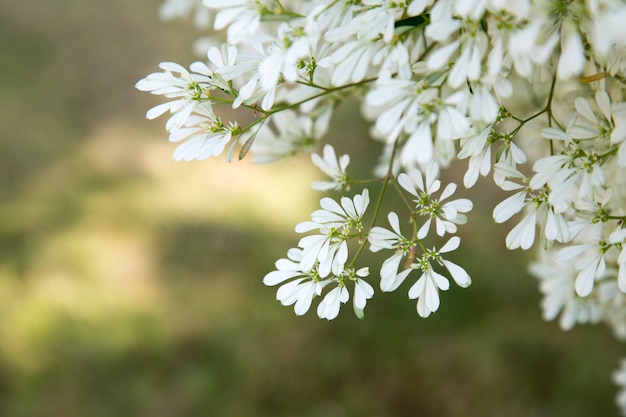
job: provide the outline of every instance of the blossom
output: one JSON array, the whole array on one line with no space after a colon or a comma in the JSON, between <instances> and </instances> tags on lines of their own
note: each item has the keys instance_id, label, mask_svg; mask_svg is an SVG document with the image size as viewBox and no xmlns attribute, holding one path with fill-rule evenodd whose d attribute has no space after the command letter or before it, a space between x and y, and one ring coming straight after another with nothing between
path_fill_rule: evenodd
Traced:
<instances>
[{"instance_id":1,"label":"blossom","mask_svg":"<svg viewBox=\"0 0 626 417\"><path fill-rule=\"evenodd\" d=\"M398 288L410 272L410 268L398 274L398 270L401 260L411 252L416 247L416 242L406 239L402 234L400 229L398 215L394 212L388 213L388 221L392 228L392 231L382 227L373 227L370 231L368 238L371 252L377 252L383 249L393 249L397 251L383 262L380 272L381 279L380 286L381 290L386 292L393 291Z\"/></svg>"},{"instance_id":2,"label":"blossom","mask_svg":"<svg viewBox=\"0 0 626 417\"><path fill-rule=\"evenodd\" d=\"M553 320L559 317L559 325L564 330L571 330L575 324L596 323L600 320L601 315L598 303L592 297L582 298L577 295L574 286L577 272L571 263L559 263L555 261L554 254L549 255L544 252L538 261L531 263L530 272L539 279L541 292L543 296L541 304L544 320Z\"/></svg>"},{"instance_id":3,"label":"blossom","mask_svg":"<svg viewBox=\"0 0 626 417\"><path fill-rule=\"evenodd\" d=\"M349 155L343 155L338 159L332 145L325 145L323 149L323 156L321 157L315 153L311 155L312 163L330 177L331 177L332 181L317 181L313 182L312 187L315 190L321 191L333 189L335 190L339 190L346 186L348 181L346 170L350 160Z\"/></svg>"},{"instance_id":4,"label":"blossom","mask_svg":"<svg viewBox=\"0 0 626 417\"><path fill-rule=\"evenodd\" d=\"M464 288L471 284L471 279L465 270L461 267L449 261L442 258L441 254L447 253L457 249L460 243L460 238L455 236L450 239L438 251L434 248L426 252L419 261L411 265L411 269L415 270L419 270L423 273L409 290L409 299L418 299L417 308L418 313L421 317L425 318L438 309L440 304L439 294L439 290L445 291L449 289L449 283L448 279L434 270L431 261L435 261L445 266L448 271L458 285Z\"/></svg>"},{"instance_id":5,"label":"blossom","mask_svg":"<svg viewBox=\"0 0 626 417\"><path fill-rule=\"evenodd\" d=\"M528 24L512 32L508 38L508 43L507 54L510 58L516 71L522 76L529 78L532 76L536 66L541 66L545 64L559 40L558 34L553 33L546 38L542 39L542 28L547 23L545 17L539 15ZM539 44L540 39L545 41Z\"/></svg>"},{"instance_id":6,"label":"blossom","mask_svg":"<svg viewBox=\"0 0 626 417\"><path fill-rule=\"evenodd\" d=\"M376 108L380 108L382 112L376 116L376 122L375 126L376 132L385 137L386 143L391 143L395 141L403 130L405 126L418 112L421 103L430 102L436 97L436 91L432 89L424 89L422 85L411 80L393 79L379 81L374 89L370 90L365 99L366 104L370 107L370 111Z\"/></svg>"},{"instance_id":7,"label":"blossom","mask_svg":"<svg viewBox=\"0 0 626 417\"><path fill-rule=\"evenodd\" d=\"M196 72L191 73L181 66L170 62L163 62L158 66L165 71L161 73L152 73L136 83L135 88L141 91L146 91L156 95L162 95L167 98L175 98L175 100L158 105L147 111L146 118L151 119L156 118L169 111L171 116L166 125L166 129L171 132L183 126L187 121L196 107L202 104L205 110L210 109L210 103L206 92L214 88L211 76L211 72L205 64L198 62L191 65L191 69Z\"/></svg>"},{"instance_id":8,"label":"blossom","mask_svg":"<svg viewBox=\"0 0 626 417\"><path fill-rule=\"evenodd\" d=\"M258 30L261 16L259 12L259 3L267 7L263 1L251 0L203 0L203 4L212 9L217 9L214 22L214 29L219 30L228 27L227 33L229 42L235 44L250 38Z\"/></svg>"},{"instance_id":9,"label":"blossom","mask_svg":"<svg viewBox=\"0 0 626 417\"><path fill-rule=\"evenodd\" d=\"M264 277L263 282L265 285L272 286L283 283L277 291L276 297L284 306L294 305L294 312L298 315L303 315L308 311L315 296L321 295L322 289L331 282L328 280L321 280L319 277L315 268L309 270L303 271L300 266L300 262L302 257L302 249L298 248L288 250L287 259L281 259L276 262L276 270L269 273ZM287 279L292 281L284 283Z\"/></svg>"},{"instance_id":10,"label":"blossom","mask_svg":"<svg viewBox=\"0 0 626 417\"><path fill-rule=\"evenodd\" d=\"M507 180L500 185L506 191L518 191L499 203L493 210L493 218L496 223L503 223L519 212L525 211L525 215L522 219L509 233L506 238L506 245L508 249L515 249L520 248L527 251L534 244L536 233L536 226L539 222L542 233L548 246L555 240L562 243L570 240L572 234L563 213L565 209L550 204L550 198L543 192L533 193L530 189L537 180L537 176L530 181L530 187ZM506 172L508 177L528 182L527 178L516 169L498 163L497 169Z\"/></svg>"},{"instance_id":11,"label":"blossom","mask_svg":"<svg viewBox=\"0 0 626 417\"><path fill-rule=\"evenodd\" d=\"M298 113L292 110L284 110L273 115L257 129L250 151L255 162L262 163L273 162L283 157L292 155L301 150L310 151L316 145L321 137L327 132L330 119L332 115L332 108L322 108L320 114L310 114Z\"/></svg>"},{"instance_id":12,"label":"blossom","mask_svg":"<svg viewBox=\"0 0 626 417\"><path fill-rule=\"evenodd\" d=\"M310 270L319 261L319 273L321 277L327 277L331 272L336 275L341 275L348 255L347 241L351 238L354 230L359 235L363 230L362 217L369 203L369 193L366 188L362 193L355 195L353 199L346 197L341 197L341 205L329 197L322 198L320 202L322 209L316 211L311 215L312 220L299 223L294 230L298 233L305 233L319 228L320 234L306 236L300 239L299 245L303 250L301 264L302 270Z\"/></svg>"},{"instance_id":13,"label":"blossom","mask_svg":"<svg viewBox=\"0 0 626 417\"><path fill-rule=\"evenodd\" d=\"M573 22L568 22L562 26L561 45L561 54L557 68L557 74L560 79L567 79L573 76L581 73L585 62L583 43L577 28Z\"/></svg>"},{"instance_id":14,"label":"blossom","mask_svg":"<svg viewBox=\"0 0 626 417\"><path fill-rule=\"evenodd\" d=\"M276 298L285 306L294 305L294 311L296 315L304 315L310 308L314 297L321 297L324 289L330 286L335 286L324 295L317 308L317 313L320 318L331 320L337 317L341 304L348 302L350 295L346 284L354 281L354 292L353 301L355 314L361 318L368 299L372 298L374 291L370 284L363 279L369 275L369 269L365 267L355 271L354 268L349 267L338 276L332 275L324 278L320 277L316 264L311 270L302 270L301 263L303 252L302 248L291 248L287 254L287 258L279 259L275 265L277 270L267 273L263 280L264 285L272 286L281 284L276 293Z\"/></svg>"},{"instance_id":15,"label":"blossom","mask_svg":"<svg viewBox=\"0 0 626 417\"><path fill-rule=\"evenodd\" d=\"M464 177L463 181L466 188L470 188L476 184L479 174L485 176L488 174L491 168L491 147L488 140L493 128L492 124L485 127L479 124L476 124L472 133L460 139L460 145L461 148L457 156L458 159L465 159L469 157L469 166Z\"/></svg>"},{"instance_id":16,"label":"blossom","mask_svg":"<svg viewBox=\"0 0 626 417\"><path fill-rule=\"evenodd\" d=\"M203 160L213 156L218 156L223 152L226 145L232 138L233 134L240 134L240 127L235 123L231 123L227 126L223 125L220 119L215 116L210 112L205 112L198 108L197 113L189 117L184 126L170 134L170 141L177 142L184 140L175 150L173 156L173 160L182 160L186 161L195 160Z\"/></svg>"},{"instance_id":17,"label":"blossom","mask_svg":"<svg viewBox=\"0 0 626 417\"><path fill-rule=\"evenodd\" d=\"M363 278L369 275L369 267L364 267L349 275L350 278L354 280L355 284L354 286L353 307L355 313L359 318L363 318L363 311L366 305L367 300L371 298L374 294L374 288L366 281Z\"/></svg>"},{"instance_id":18,"label":"blossom","mask_svg":"<svg viewBox=\"0 0 626 417\"><path fill-rule=\"evenodd\" d=\"M326 295L320 303L317 309L317 313L320 318L324 318L328 320L332 320L338 315L341 303L346 303L349 299L349 293L347 289L343 286L338 286L326 294Z\"/></svg>"},{"instance_id":19,"label":"blossom","mask_svg":"<svg viewBox=\"0 0 626 417\"><path fill-rule=\"evenodd\" d=\"M459 199L443 202L453 195L456 190L456 184L452 183L448 184L444 189L439 198L433 198L433 194L440 189L441 180L436 179L438 169L435 164L430 164L427 169L425 179L420 171L415 169L411 170L407 173L400 174L398 178L398 183L406 190L417 198L413 201L416 203L415 209L418 214L428 218L420 228L417 234L418 239L423 239L429 231L432 220L435 219L436 231L437 235L442 236L446 233L455 233L457 229L457 224L463 224L467 222L467 217L463 214L472 210L474 204L468 199Z\"/></svg>"},{"instance_id":20,"label":"blossom","mask_svg":"<svg viewBox=\"0 0 626 417\"><path fill-rule=\"evenodd\" d=\"M366 305L367 300L373 296L374 292L370 284L366 282L363 278L369 276L369 269L366 267L356 271L352 268L347 268L340 277L337 278L338 286L327 293L318 306L317 311L319 317L329 320L336 318L339 312L341 304L345 304L349 299L350 295L346 285L347 281L354 281L354 285L353 306L355 314L360 318L364 317L363 311Z\"/></svg>"},{"instance_id":21,"label":"blossom","mask_svg":"<svg viewBox=\"0 0 626 417\"><path fill-rule=\"evenodd\" d=\"M574 267L578 272L575 282L576 293L581 297L585 297L589 295L593 289L596 279L602 277L606 270L605 250L606 246L605 242L600 241L595 244L590 243L577 245L571 245L560 250L556 257L557 260L566 262L575 259Z\"/></svg>"}]
</instances>

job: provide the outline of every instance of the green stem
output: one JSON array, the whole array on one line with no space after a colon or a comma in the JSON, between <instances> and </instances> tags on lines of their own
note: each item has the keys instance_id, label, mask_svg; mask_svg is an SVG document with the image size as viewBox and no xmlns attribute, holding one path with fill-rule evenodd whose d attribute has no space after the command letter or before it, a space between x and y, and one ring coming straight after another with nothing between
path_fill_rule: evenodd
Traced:
<instances>
[{"instance_id":1,"label":"green stem","mask_svg":"<svg viewBox=\"0 0 626 417\"><path fill-rule=\"evenodd\" d=\"M372 220L368 231L371 231L375 225L382 205L383 199L387 189L389 183L393 177L393 164L395 157L396 152L398 145L398 141L396 141L393 146L392 153L390 159L388 170L383 183L382 188L379 194L375 208ZM367 239L364 239L357 250L357 251L352 260L348 266L353 267L356 261L360 255L367 244Z\"/></svg>"},{"instance_id":2,"label":"green stem","mask_svg":"<svg viewBox=\"0 0 626 417\"><path fill-rule=\"evenodd\" d=\"M546 105L541 110L524 119L512 115L508 116L520 124L508 135L511 137L515 136L528 122L544 114L547 114L548 122L548 126L552 128L552 121L562 130L564 130L562 126L554 116L552 109L552 104L554 97L555 89L557 81L556 71L553 75ZM549 140L550 154L554 156L554 147L553 140Z\"/></svg>"},{"instance_id":3,"label":"green stem","mask_svg":"<svg viewBox=\"0 0 626 417\"><path fill-rule=\"evenodd\" d=\"M325 90L320 93L294 103L282 106L267 112L268 116L269 115L288 109L298 106L307 102L324 96L330 94L347 89L370 83L377 80L377 78L370 78L361 81L337 87L328 88L320 87L316 85L312 85L304 83L306 85Z\"/></svg>"},{"instance_id":4,"label":"green stem","mask_svg":"<svg viewBox=\"0 0 626 417\"><path fill-rule=\"evenodd\" d=\"M554 94L556 83L556 70L555 72L552 81L549 94L547 103L545 109L547 113L548 117L548 126L552 128L552 120L554 120L558 127L562 129L561 125L554 118L551 107L553 98L554 98ZM550 139L549 142L550 151L550 155L554 155L554 144L552 139Z\"/></svg>"}]
</instances>

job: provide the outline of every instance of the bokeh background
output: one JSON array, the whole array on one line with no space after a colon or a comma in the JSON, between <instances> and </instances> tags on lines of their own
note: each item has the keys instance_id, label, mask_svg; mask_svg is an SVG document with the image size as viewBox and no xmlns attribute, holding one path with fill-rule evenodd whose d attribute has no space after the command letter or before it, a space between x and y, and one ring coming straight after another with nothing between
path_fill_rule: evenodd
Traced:
<instances>
[{"instance_id":1,"label":"bokeh background","mask_svg":"<svg viewBox=\"0 0 626 417\"><path fill-rule=\"evenodd\" d=\"M0 417L210 417L471 416L617 416L612 400L616 390L609 379L623 349L604 327L581 327L567 333L541 319L536 281L526 273L527 254L506 252L503 243L507 228L493 226L489 215L495 198L490 190L473 191L477 209L462 233L465 246L455 260L466 267L475 283L468 289L453 288L442 296L442 308L427 320L420 319L406 295L407 284L395 294L378 294L368 305L364 322L354 318L349 305L335 322L320 321L313 312L301 318L275 301L275 289L262 286L261 279L298 239L292 225L308 218L320 198L308 190L310 180L320 177L304 156L269 166L219 160L174 164L162 120L148 123L143 115L160 99L134 90L135 81L156 70L160 61L193 62L191 44L199 34L188 22L162 23L156 15L160 0L48 0L0 0ZM340 138L339 152L357 149L361 160L356 169L367 169L379 148L367 138L367 126L359 120L355 106L348 106L336 116L333 129Z\"/></svg>"}]
</instances>

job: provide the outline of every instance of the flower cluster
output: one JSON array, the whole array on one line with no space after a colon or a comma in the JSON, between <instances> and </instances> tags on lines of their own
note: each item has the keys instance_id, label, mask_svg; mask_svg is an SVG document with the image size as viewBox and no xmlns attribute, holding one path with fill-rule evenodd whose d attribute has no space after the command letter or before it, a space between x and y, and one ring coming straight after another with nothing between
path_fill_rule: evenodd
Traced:
<instances>
[{"instance_id":1,"label":"flower cluster","mask_svg":"<svg viewBox=\"0 0 626 417\"><path fill-rule=\"evenodd\" d=\"M328 197L322 199L320 203L322 208L313 213L310 221L299 223L294 230L299 233L306 233L316 230L320 233L305 236L300 241L297 248L291 249L288 253L288 259L282 259L276 262L276 270L266 275L263 282L267 285L276 285L291 280L278 288L277 299L284 305L294 305L295 314L301 315L307 312L315 296L320 296L324 288L328 286L333 287L320 302L317 312L320 318L333 319L338 315L341 303L345 303L349 300L348 283L353 282L354 286L353 304L356 315L362 317L366 301L372 297L374 292L372 286L363 279L369 275L369 269L366 267L355 270L351 263L346 265L349 253L348 242L353 239L363 239L363 229L362 218L369 204L369 193L366 188L362 194L358 194L352 199L343 196L340 204Z\"/></svg>"},{"instance_id":2,"label":"flower cluster","mask_svg":"<svg viewBox=\"0 0 626 417\"><path fill-rule=\"evenodd\" d=\"M472 283L466 270L446 257L461 244L456 229L465 223L473 205L469 198L452 198L458 188L453 182L443 187L438 173L455 160L468 160L463 182L467 190L492 173L495 184L510 195L492 209L496 224L516 219L505 240L508 249L537 249L540 255L529 269L539 280L545 319L558 319L565 330L579 323L607 323L618 337L626 339L626 34L626 4L621 0L404 0L167 0L161 10L165 18L193 13L199 26L224 31L224 44L208 46L204 59L186 68L174 63L161 63L161 70L138 82L136 88L164 97L167 101L148 111L150 120L168 112L166 127L171 141L180 143L173 153L176 160L206 159L224 153L241 158L250 153L256 161L267 162L302 151L312 152L312 161L329 179L312 183L315 190L346 193L359 186L353 197L323 198L310 220L296 225L296 232L306 234L263 280L268 285L278 285L277 298L284 305L293 305L297 315L306 314L316 297L321 297L316 311L321 318L334 319L350 297L359 318L377 286L384 292L397 290L414 271L415 281L408 289L409 298L417 300L417 313L425 318L439 309L441 291L449 290L451 279L463 289ZM371 179L355 179L348 175L349 155L338 156L332 144L325 144L321 156L313 152L321 147L334 112L348 95L362 102L362 114L371 124L371 136L384 147ZM382 203L395 190L403 204L386 215L390 227L380 223ZM221 121L219 106L248 109L244 122ZM369 266L364 247L373 252L390 251L380 266ZM371 185L380 184L374 209L369 211ZM401 218L410 226L408 233L402 231ZM624 387L623 369L615 379ZM624 393L619 401L626 416Z\"/></svg>"}]
</instances>

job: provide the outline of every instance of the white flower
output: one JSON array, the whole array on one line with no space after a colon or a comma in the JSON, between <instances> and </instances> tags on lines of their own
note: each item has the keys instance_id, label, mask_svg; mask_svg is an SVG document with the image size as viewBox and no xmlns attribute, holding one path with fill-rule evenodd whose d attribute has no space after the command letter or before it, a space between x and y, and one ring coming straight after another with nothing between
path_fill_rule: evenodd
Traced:
<instances>
[{"instance_id":1,"label":"white flower","mask_svg":"<svg viewBox=\"0 0 626 417\"><path fill-rule=\"evenodd\" d=\"M422 274L416 283L409 289L409 299L418 299L417 308L418 314L425 319L439 308L440 302L438 291L441 290L445 291L449 289L449 281L443 276L434 271L429 266L422 269Z\"/></svg>"},{"instance_id":2,"label":"white flower","mask_svg":"<svg viewBox=\"0 0 626 417\"><path fill-rule=\"evenodd\" d=\"M363 279L368 276L370 270L366 267L355 271L353 267L348 267L341 275L321 278L316 265L310 270L302 270L301 265L303 251L300 247L288 250L288 259L279 259L276 263L276 270L269 273L263 279L264 284L270 286L281 284L276 293L276 298L285 306L294 305L294 312L299 316L305 314L310 308L314 298L322 295L323 290L328 286L336 284L336 287L329 291L320 302L317 309L318 317L333 320L339 314L340 304L345 303L349 300L349 293L345 283L354 281L354 294L353 301L355 313L359 318L363 318L363 311L367 302L374 294L373 288Z\"/></svg>"},{"instance_id":3,"label":"white flower","mask_svg":"<svg viewBox=\"0 0 626 417\"><path fill-rule=\"evenodd\" d=\"M404 138L403 133L408 136L401 155L402 164L406 167L414 167L417 163L424 164L433 160L435 155L448 163L454 155L454 145L452 141L467 135L470 130L470 121L464 114L465 93L453 94L443 98L439 89L429 88L426 81L415 82L411 80L391 78L391 79L379 78L375 86L366 96L363 110L367 118L377 119L372 134L389 144ZM433 141L431 131L433 123L436 123L436 134Z\"/></svg>"},{"instance_id":4,"label":"white flower","mask_svg":"<svg viewBox=\"0 0 626 417\"><path fill-rule=\"evenodd\" d=\"M506 179L500 186L506 191L521 190L502 201L493 209L493 217L496 223L501 223L507 221L514 215L525 209L527 213L522 219L509 233L506 238L506 245L508 249L515 249L519 248L526 250L534 245L537 221L541 227L541 232L545 237L548 247L555 240L562 243L570 240L572 235L569 227L563 215L563 210L549 204L549 197L544 193L533 194L529 188ZM507 176L528 181L517 169L498 164L497 169L507 172Z\"/></svg>"},{"instance_id":5,"label":"white flower","mask_svg":"<svg viewBox=\"0 0 626 417\"><path fill-rule=\"evenodd\" d=\"M401 156L402 165L406 167L413 167L416 163L421 164L425 164L433 160L434 148L433 144L430 120L424 118L418 124L414 132L410 135L402 149Z\"/></svg>"},{"instance_id":6,"label":"white flower","mask_svg":"<svg viewBox=\"0 0 626 417\"><path fill-rule=\"evenodd\" d=\"M464 184L466 188L470 188L476 184L479 175L486 176L489 172L491 168L491 146L489 142L489 137L493 129L493 125L484 126L480 124L475 124L473 128L474 130L471 135L461 138L460 143L461 149L456 158L463 159L470 158L468 170L464 176Z\"/></svg>"},{"instance_id":7,"label":"white flower","mask_svg":"<svg viewBox=\"0 0 626 417\"><path fill-rule=\"evenodd\" d=\"M561 54L557 69L557 74L559 78L564 80L581 73L586 60L585 58L583 44L578 29L573 22L567 22L561 26Z\"/></svg>"},{"instance_id":8,"label":"white flower","mask_svg":"<svg viewBox=\"0 0 626 417\"><path fill-rule=\"evenodd\" d=\"M479 154L470 157L468 169L465 174L463 180L464 185L466 188L470 188L474 186L478 179L479 174L485 176L490 172L491 168L491 146L486 146Z\"/></svg>"},{"instance_id":9,"label":"white flower","mask_svg":"<svg viewBox=\"0 0 626 417\"><path fill-rule=\"evenodd\" d=\"M332 115L332 107L322 108L320 114L299 114L289 109L275 113L259 128L250 150L255 162L262 163L273 162L283 157L293 155L297 152L303 150L308 151L316 145L318 140L327 132L330 119Z\"/></svg>"},{"instance_id":10,"label":"white flower","mask_svg":"<svg viewBox=\"0 0 626 417\"><path fill-rule=\"evenodd\" d=\"M464 82L477 80L481 74L481 60L482 52L479 43L482 43L477 38L475 42L468 42L463 44L460 55L456 60L453 67L448 76L448 84L455 89L459 88Z\"/></svg>"},{"instance_id":11,"label":"white flower","mask_svg":"<svg viewBox=\"0 0 626 417\"><path fill-rule=\"evenodd\" d=\"M457 184L451 183L447 185L438 199L433 197L432 194L440 189L441 182L436 178L438 169L435 163L428 165L425 182L420 170L411 170L407 173L400 174L398 178L398 183L406 190L414 196L417 197L414 201L416 205L415 209L418 214L428 218L420 228L417 235L418 239L423 239L428 233L432 220L435 219L436 233L440 236L444 236L445 233L455 233L457 229L457 224L465 224L468 218L463 214L472 210L474 204L468 199L458 199L445 202L442 202L454 194Z\"/></svg>"},{"instance_id":12,"label":"white flower","mask_svg":"<svg viewBox=\"0 0 626 417\"><path fill-rule=\"evenodd\" d=\"M580 116L572 119L567 128L567 134L562 134L567 140L570 145L573 139L587 140L592 139L602 139L609 135L611 140L611 145L622 142L626 137L626 103L611 103L611 99L608 93L603 90L598 90L595 95L595 102L601 114L600 118L596 117L596 113L592 108L588 100L582 97L578 97L575 101L575 107Z\"/></svg>"},{"instance_id":13,"label":"white flower","mask_svg":"<svg viewBox=\"0 0 626 417\"><path fill-rule=\"evenodd\" d=\"M445 105L440 108L437 121L437 137L439 144L443 141L448 141L466 136L470 131L470 121L463 113L454 106L454 102L457 96L451 96L446 99Z\"/></svg>"},{"instance_id":14,"label":"white flower","mask_svg":"<svg viewBox=\"0 0 626 417\"><path fill-rule=\"evenodd\" d=\"M512 34L509 38L507 53L512 60L516 70L521 76L529 78L532 76L535 69L535 65L540 66L545 64L559 40L558 34L554 33L547 38L543 44L539 45L537 41L541 38L542 26L546 23L543 18L537 15L537 18L532 20L529 24Z\"/></svg>"},{"instance_id":15,"label":"white flower","mask_svg":"<svg viewBox=\"0 0 626 417\"><path fill-rule=\"evenodd\" d=\"M300 222L294 230L299 233L305 233L319 228L320 234L305 236L300 240L299 245L303 250L301 265L302 270L310 270L319 261L319 273L322 278L328 276L331 272L336 275L341 275L348 255L347 240L352 239L351 232L359 234L363 231L362 217L369 203L369 191L365 188L363 193L355 195L353 199L342 197L341 205L329 197L322 198L320 202L322 209L314 212L311 217L313 221Z\"/></svg>"},{"instance_id":16,"label":"white flower","mask_svg":"<svg viewBox=\"0 0 626 417\"><path fill-rule=\"evenodd\" d=\"M528 211L527 215L523 217L521 221L508 233L505 242L507 248L513 250L519 248L527 250L534 244L537 218L537 209L535 205L529 204L530 209Z\"/></svg>"},{"instance_id":17,"label":"white flower","mask_svg":"<svg viewBox=\"0 0 626 417\"><path fill-rule=\"evenodd\" d=\"M540 280L540 289L543 295L541 304L544 320L555 320L560 314L559 325L564 330L571 330L575 324L596 323L600 320L600 311L596 301L589 297L583 298L577 297L574 285L577 272L571 263L558 264L554 259L554 252L548 253L542 252L540 260L530 265L530 272Z\"/></svg>"},{"instance_id":18,"label":"white flower","mask_svg":"<svg viewBox=\"0 0 626 417\"><path fill-rule=\"evenodd\" d=\"M471 285L471 279L465 270L459 266L449 261L442 259L441 254L450 252L458 248L460 242L460 238L456 236L452 238L438 251L434 248L426 252L418 262L411 265L411 269L417 269L421 270L422 274L414 285L409 289L409 299L418 299L417 310L420 316L425 318L438 309L440 304L439 294L439 290L445 291L449 289L449 282L447 278L432 269L431 259L445 266L457 284L463 288Z\"/></svg>"},{"instance_id":19,"label":"white flower","mask_svg":"<svg viewBox=\"0 0 626 417\"><path fill-rule=\"evenodd\" d=\"M262 107L265 110L269 110L273 105L273 99L277 87L281 81L292 83L299 79L298 64L302 58L309 56L312 48L310 43L315 43L317 39L310 39L307 35L302 33L300 28L292 28L286 24L281 24L279 27L277 37L278 42L272 43L267 49L265 56L260 62L258 66L258 79L261 88L266 94Z\"/></svg>"},{"instance_id":20,"label":"white flower","mask_svg":"<svg viewBox=\"0 0 626 417\"><path fill-rule=\"evenodd\" d=\"M205 64L198 62L192 64L191 69L196 73L191 73L181 66L170 62L163 62L158 66L165 71L161 73L153 73L136 83L135 88L141 91L146 91L156 95L162 95L167 98L175 98L175 100L158 105L148 110L146 117L151 120L169 111L171 116L166 125L166 129L170 132L180 128L185 124L197 106L202 105L205 110L210 109L210 104L207 92L215 88L211 76L211 72Z\"/></svg>"},{"instance_id":21,"label":"white flower","mask_svg":"<svg viewBox=\"0 0 626 417\"><path fill-rule=\"evenodd\" d=\"M581 297L585 297L589 295L593 289L596 279L602 277L606 270L605 252L606 248L606 243L601 241L594 244L590 243L570 246L564 248L560 250L556 257L556 260L566 262L575 259L574 268L579 271L576 277L575 285L576 293Z\"/></svg>"},{"instance_id":22,"label":"white flower","mask_svg":"<svg viewBox=\"0 0 626 417\"><path fill-rule=\"evenodd\" d=\"M233 134L240 134L240 128L236 123L232 123L228 126L224 126L219 118L215 116L209 111L203 111L202 107L198 107L195 114L190 116L185 125L181 128L172 132L169 139L173 142L185 141L177 147L173 155L173 159L177 161L180 160L189 161L194 160L203 160L213 156L217 156L222 153L226 145L232 138Z\"/></svg>"},{"instance_id":23,"label":"white flower","mask_svg":"<svg viewBox=\"0 0 626 417\"><path fill-rule=\"evenodd\" d=\"M368 111L374 111L374 109L380 109L380 113L372 116L376 118L375 128L377 133L384 137L387 143L393 143L398 137L408 122L418 114L420 103L425 102L431 102L436 97L437 91L433 89L424 89L421 84L409 80L395 79L377 81L376 88L369 91L365 98L365 103L368 107Z\"/></svg>"},{"instance_id":24,"label":"white flower","mask_svg":"<svg viewBox=\"0 0 626 417\"><path fill-rule=\"evenodd\" d=\"M498 186L502 187L510 173L517 171L516 167L518 164L522 164L526 162L527 158L523 150L516 145L513 141L509 141L502 144L501 148L497 152L499 155L494 166L496 168L494 171L494 181ZM518 178L524 177L523 175Z\"/></svg>"},{"instance_id":25,"label":"white flower","mask_svg":"<svg viewBox=\"0 0 626 417\"><path fill-rule=\"evenodd\" d=\"M340 303L346 303L349 299L349 292L345 287L340 285L330 291L323 299L318 306L317 313L320 318L324 318L328 320L332 320L338 315L340 308Z\"/></svg>"},{"instance_id":26,"label":"white flower","mask_svg":"<svg viewBox=\"0 0 626 417\"><path fill-rule=\"evenodd\" d=\"M489 89L486 85L478 85L473 88L473 95L471 96L470 111L470 116L472 120L488 123L492 123L496 121L499 112L500 106Z\"/></svg>"},{"instance_id":27,"label":"white flower","mask_svg":"<svg viewBox=\"0 0 626 417\"><path fill-rule=\"evenodd\" d=\"M354 281L353 309L356 315L362 319L364 315L363 311L366 305L367 300L372 298L374 294L374 289L369 283L362 278L369 276L369 267L364 267L353 273L350 271L346 276Z\"/></svg>"},{"instance_id":28,"label":"white flower","mask_svg":"<svg viewBox=\"0 0 626 417\"><path fill-rule=\"evenodd\" d=\"M362 319L364 316L364 310L367 300L373 297L374 291L370 284L363 279L369 275L369 269L365 267L355 271L353 267L349 267L344 270L342 275L333 279L333 281L338 283L337 287L328 292L318 306L317 312L319 317L329 320L335 319L339 312L341 304L345 304L349 299L349 293L346 285L348 281L354 281L353 309L358 318Z\"/></svg>"},{"instance_id":29,"label":"white flower","mask_svg":"<svg viewBox=\"0 0 626 417\"><path fill-rule=\"evenodd\" d=\"M293 248L288 251L288 259L281 259L276 262L276 266L277 270L269 273L264 277L263 282L265 285L272 286L283 283L288 280L291 280L284 284L278 289L276 297L284 306L294 305L294 312L298 315L303 315L309 310L313 298L320 295L324 286L329 284L331 280L320 280L315 268L304 272L299 265L302 257L302 249L298 248Z\"/></svg>"},{"instance_id":30,"label":"white flower","mask_svg":"<svg viewBox=\"0 0 626 417\"><path fill-rule=\"evenodd\" d=\"M330 145L325 145L323 149L323 156L321 157L315 153L311 155L312 162L321 170L330 177L331 177L332 181L317 181L313 182L312 187L314 190L323 191L332 189L336 190L340 190L347 185L348 178L346 170L350 160L349 155L343 155L339 158L337 158L334 148Z\"/></svg>"},{"instance_id":31,"label":"white flower","mask_svg":"<svg viewBox=\"0 0 626 417\"><path fill-rule=\"evenodd\" d=\"M380 286L381 290L387 292L393 291L398 288L410 272L410 268L398 274L398 271L401 260L411 252L416 247L416 243L405 238L402 234L400 229L398 215L394 212L388 213L388 219L393 231L380 227L373 227L368 236L371 251L376 252L382 249L396 249L395 253L383 262L380 272L381 279Z\"/></svg>"},{"instance_id":32,"label":"white flower","mask_svg":"<svg viewBox=\"0 0 626 417\"><path fill-rule=\"evenodd\" d=\"M255 33L259 27L261 17L258 11L260 9L259 5L266 2L255 0L203 0L203 4L207 7L218 10L215 16L214 25L214 29L219 30L228 27L228 39L230 43L235 44L250 39Z\"/></svg>"},{"instance_id":33,"label":"white flower","mask_svg":"<svg viewBox=\"0 0 626 417\"><path fill-rule=\"evenodd\" d=\"M597 155L593 149L589 150L587 145L582 141L574 140L568 130L568 134L554 129L544 129L541 135L552 140L563 139L565 149L562 154L543 157L536 161L532 169L536 172L530 183L531 188L538 189L546 185L550 188L548 202L554 206L563 206L570 205L574 199L594 198L592 196L603 192L606 185L606 175ZM590 116L587 110L588 103L584 101L577 101L579 110Z\"/></svg>"}]
</instances>

